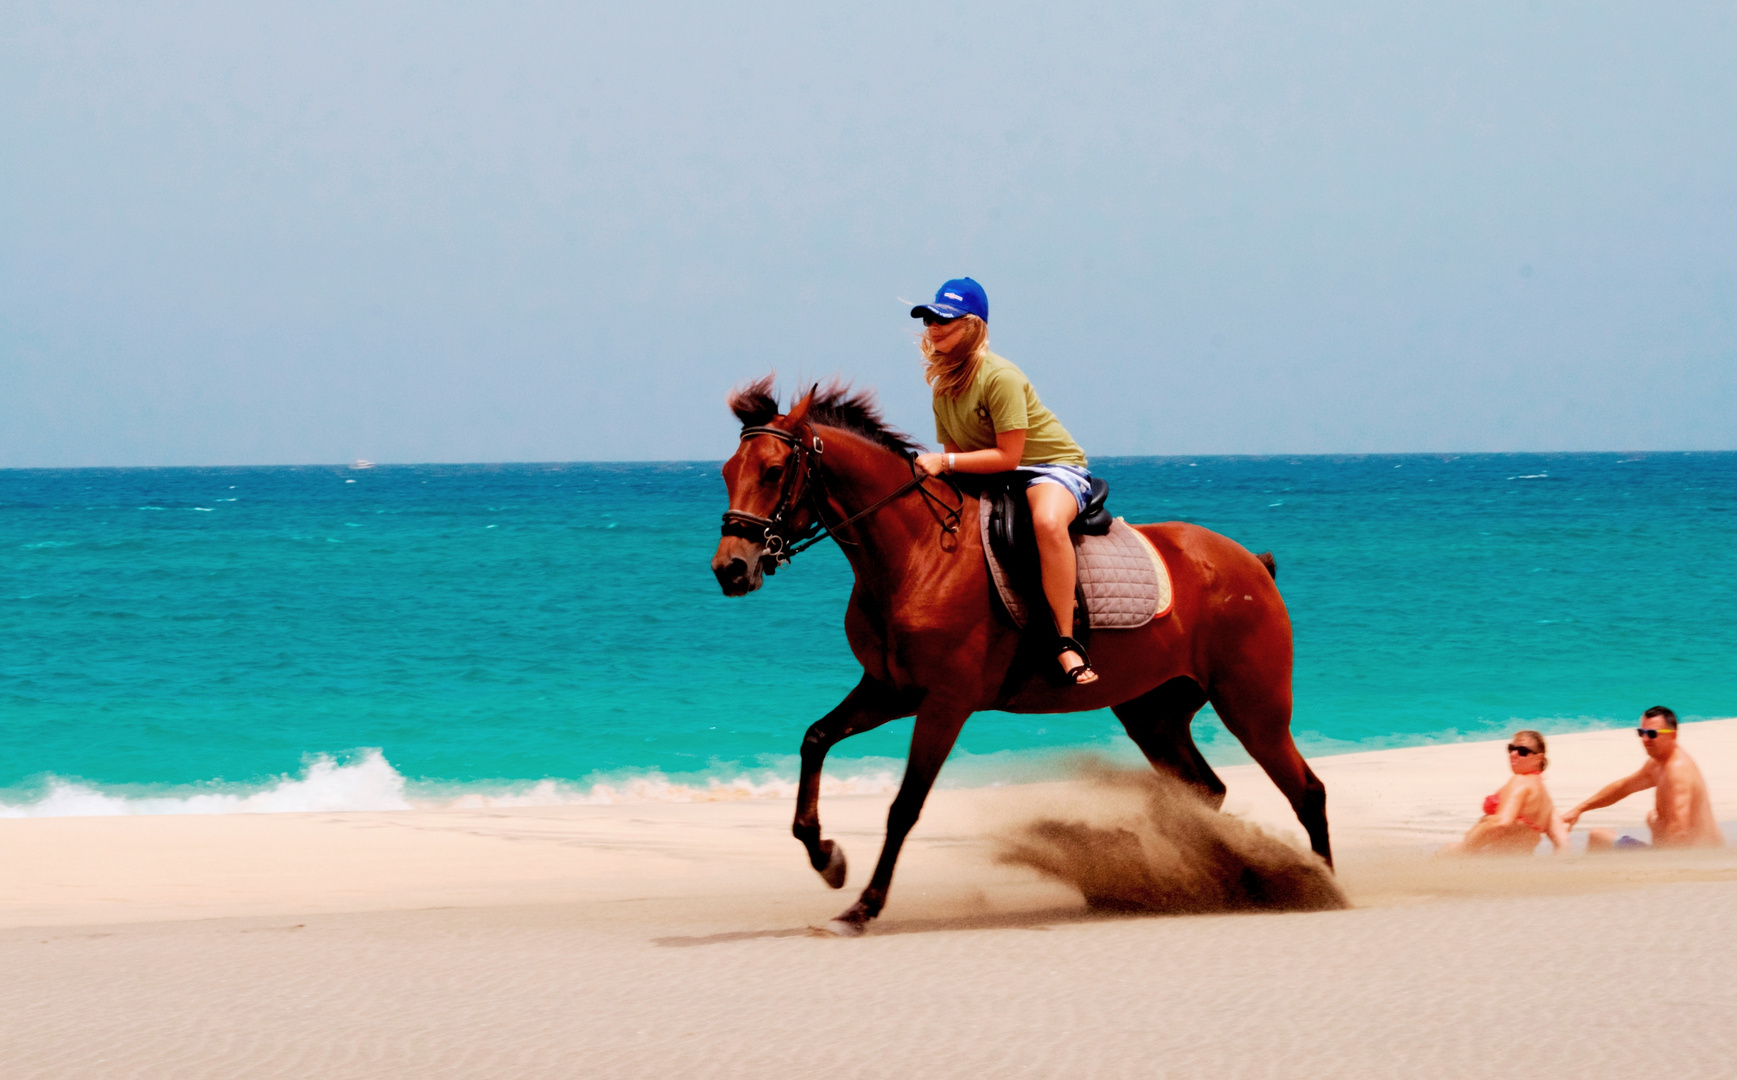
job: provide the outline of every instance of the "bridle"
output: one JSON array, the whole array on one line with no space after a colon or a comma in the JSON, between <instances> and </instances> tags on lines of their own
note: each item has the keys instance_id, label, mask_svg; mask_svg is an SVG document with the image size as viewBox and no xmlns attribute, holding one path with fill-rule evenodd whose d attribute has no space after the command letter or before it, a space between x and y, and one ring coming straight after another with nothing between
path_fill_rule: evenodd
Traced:
<instances>
[{"instance_id":1,"label":"bridle","mask_svg":"<svg viewBox=\"0 0 1737 1080\"><path fill-rule=\"evenodd\" d=\"M929 478L917 472L914 458L906 457L912 472L911 480L868 507L835 523L826 523L824 508L831 495L817 461L824 452L824 441L810 428L802 435L771 426L752 426L742 429L740 441L763 435L778 439L793 448L787 459L778 501L769 518L732 508L724 511L721 534L763 543L762 559L770 559L775 567L788 564L793 557L829 536L843 544L856 544L837 533L910 493L917 490L944 533L951 535L957 533L964 504L963 494L950 478L941 477L957 498L958 506L949 506L923 484ZM794 535L787 531L787 518L800 502L794 497L799 472L802 482L803 498L809 502L815 520ZM812 498L815 490L825 491L825 498Z\"/></svg>"}]
</instances>

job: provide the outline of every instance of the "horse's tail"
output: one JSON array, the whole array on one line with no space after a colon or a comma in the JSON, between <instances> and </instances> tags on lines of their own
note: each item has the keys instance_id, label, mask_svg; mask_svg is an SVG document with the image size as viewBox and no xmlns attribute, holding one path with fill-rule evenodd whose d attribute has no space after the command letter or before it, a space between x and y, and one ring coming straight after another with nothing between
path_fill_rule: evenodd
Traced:
<instances>
[{"instance_id":1,"label":"horse's tail","mask_svg":"<svg viewBox=\"0 0 1737 1080\"><path fill-rule=\"evenodd\" d=\"M1271 551L1261 553L1256 556L1257 560L1265 567L1271 577L1276 581L1276 561Z\"/></svg>"}]
</instances>

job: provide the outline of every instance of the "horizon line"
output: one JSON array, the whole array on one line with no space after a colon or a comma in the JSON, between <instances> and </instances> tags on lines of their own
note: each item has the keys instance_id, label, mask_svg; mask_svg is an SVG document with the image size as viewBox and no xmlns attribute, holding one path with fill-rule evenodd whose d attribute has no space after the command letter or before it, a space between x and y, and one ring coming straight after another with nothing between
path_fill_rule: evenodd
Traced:
<instances>
[{"instance_id":1,"label":"horizon line","mask_svg":"<svg viewBox=\"0 0 1737 1080\"><path fill-rule=\"evenodd\" d=\"M339 461L116 465L34 465L0 466L0 473L196 469L265 469L280 468L365 470L375 468L459 467L468 466L501 467L517 466L536 467L591 465L721 465L727 458L603 458L599 459L373 461L366 459ZM1626 457L1636 459L1662 455L1685 456L1709 456L1737 454L1737 448L1727 449L1531 450L1316 452L1120 454L1096 455L1091 461L1269 460L1296 459L1353 460L1375 458L1411 458L1454 459L1469 457Z\"/></svg>"}]
</instances>

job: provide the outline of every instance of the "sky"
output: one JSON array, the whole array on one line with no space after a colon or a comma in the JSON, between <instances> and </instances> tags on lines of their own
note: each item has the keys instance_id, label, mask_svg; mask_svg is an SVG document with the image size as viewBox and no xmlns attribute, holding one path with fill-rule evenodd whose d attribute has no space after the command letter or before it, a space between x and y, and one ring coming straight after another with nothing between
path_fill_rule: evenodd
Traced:
<instances>
[{"instance_id":1,"label":"sky","mask_svg":"<svg viewBox=\"0 0 1737 1080\"><path fill-rule=\"evenodd\" d=\"M834 374L876 389L895 424L934 438L909 309L950 276L973 275L988 289L992 347L1020 366L1090 455L1733 449L1737 434L1737 7L1592 2L876 4L40 4L0 0L0 467L314 463L723 459L737 429L722 403L730 386L774 370L788 389Z\"/></svg>"}]
</instances>

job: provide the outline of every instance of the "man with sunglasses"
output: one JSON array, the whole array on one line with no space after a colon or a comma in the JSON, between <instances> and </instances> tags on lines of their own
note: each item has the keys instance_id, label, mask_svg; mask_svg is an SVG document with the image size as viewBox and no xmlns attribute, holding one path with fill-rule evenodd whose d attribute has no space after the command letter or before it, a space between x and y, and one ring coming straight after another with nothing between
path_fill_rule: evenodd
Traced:
<instances>
[{"instance_id":1,"label":"man with sunglasses","mask_svg":"<svg viewBox=\"0 0 1737 1080\"><path fill-rule=\"evenodd\" d=\"M1698 767L1678 742L1678 718L1670 708L1656 706L1647 710L1637 731L1648 759L1637 773L1612 782L1562 816L1570 829L1584 812L1613 804L1630 795L1650 788L1656 789L1656 805L1648 817L1653 847L1723 847L1725 840L1714 816L1708 791ZM1594 829L1588 835L1588 851L1650 846L1629 836L1618 840L1610 829Z\"/></svg>"}]
</instances>

